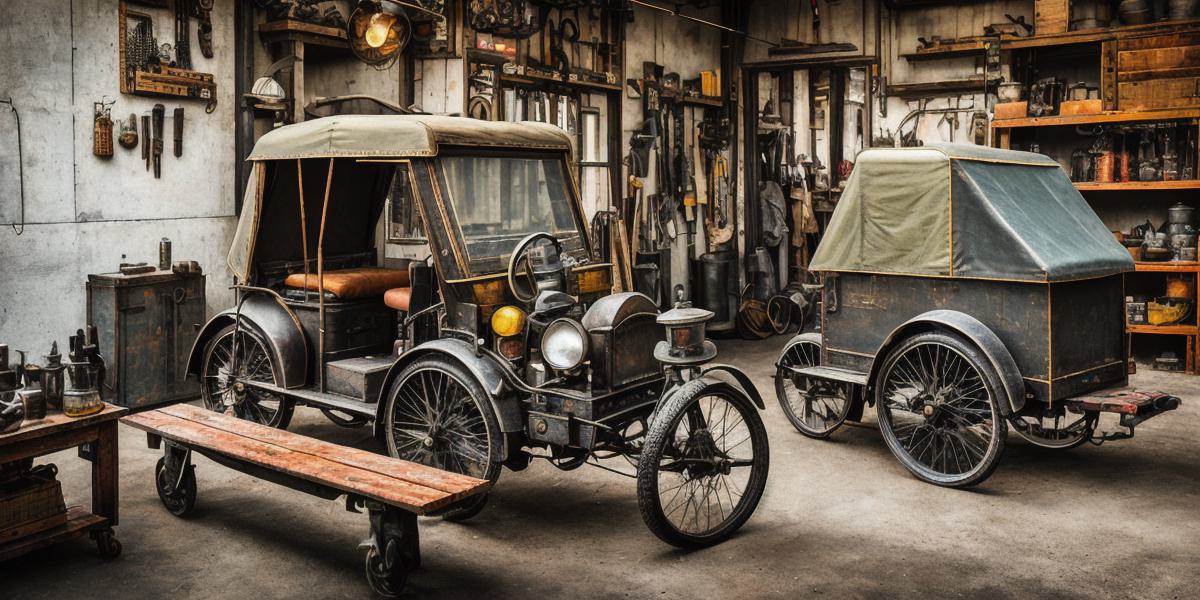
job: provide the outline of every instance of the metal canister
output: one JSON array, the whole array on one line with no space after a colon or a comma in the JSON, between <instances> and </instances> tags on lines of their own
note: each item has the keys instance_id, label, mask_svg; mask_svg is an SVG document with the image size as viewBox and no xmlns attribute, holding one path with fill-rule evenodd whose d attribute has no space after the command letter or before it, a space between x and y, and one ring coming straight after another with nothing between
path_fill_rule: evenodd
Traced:
<instances>
[{"instance_id":1,"label":"metal canister","mask_svg":"<svg viewBox=\"0 0 1200 600\"><path fill-rule=\"evenodd\" d=\"M41 387L44 393L46 403L50 408L61 409L63 400L64 382L64 373L65 367L62 362L62 357L58 350L56 340L52 345L50 353L44 357L46 362L45 366L41 370Z\"/></svg>"},{"instance_id":2,"label":"metal canister","mask_svg":"<svg viewBox=\"0 0 1200 600\"><path fill-rule=\"evenodd\" d=\"M41 385L42 377L42 368L34 364L28 364L23 367L24 386L18 393L22 401L26 419L33 420L39 420L45 418L47 409L45 392Z\"/></svg>"},{"instance_id":3,"label":"metal canister","mask_svg":"<svg viewBox=\"0 0 1200 600\"><path fill-rule=\"evenodd\" d=\"M165 237L161 239L159 246L159 253L158 270L169 271L172 269L171 250L171 241Z\"/></svg>"}]
</instances>

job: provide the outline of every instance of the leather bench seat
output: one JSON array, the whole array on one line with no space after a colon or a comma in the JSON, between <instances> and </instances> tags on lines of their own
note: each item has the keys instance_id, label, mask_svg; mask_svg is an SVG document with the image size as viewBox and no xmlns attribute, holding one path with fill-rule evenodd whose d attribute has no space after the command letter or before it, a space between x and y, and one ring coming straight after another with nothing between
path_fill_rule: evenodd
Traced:
<instances>
[{"instance_id":1,"label":"leather bench seat","mask_svg":"<svg viewBox=\"0 0 1200 600\"><path fill-rule=\"evenodd\" d=\"M325 271L323 279L323 291L333 294L338 300L349 300L380 296L396 288L407 289L409 285L409 274L407 270L372 267ZM318 273L310 272L306 281L304 273L293 273L286 278L284 285L291 288L317 291L319 287Z\"/></svg>"}]
</instances>

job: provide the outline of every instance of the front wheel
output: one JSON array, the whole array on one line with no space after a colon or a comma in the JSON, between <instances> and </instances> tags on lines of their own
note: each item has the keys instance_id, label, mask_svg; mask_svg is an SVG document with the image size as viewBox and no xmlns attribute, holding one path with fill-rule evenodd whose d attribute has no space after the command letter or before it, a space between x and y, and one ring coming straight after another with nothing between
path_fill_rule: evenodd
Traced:
<instances>
[{"instance_id":1,"label":"front wheel","mask_svg":"<svg viewBox=\"0 0 1200 600\"><path fill-rule=\"evenodd\" d=\"M765 486L769 463L767 434L755 406L741 391L726 384L695 380L686 384L661 404L648 432L638 466L637 484L639 507L647 527L663 541L681 548L705 547L724 541L746 522L757 506Z\"/></svg>"},{"instance_id":2,"label":"front wheel","mask_svg":"<svg viewBox=\"0 0 1200 600\"><path fill-rule=\"evenodd\" d=\"M384 415L384 428L389 454L394 457L493 482L499 478L501 438L499 425L486 392L471 374L446 358L432 356L417 360L404 368L389 388ZM487 500L487 495L478 495L439 514L448 521L462 521L479 513Z\"/></svg>"},{"instance_id":3,"label":"front wheel","mask_svg":"<svg viewBox=\"0 0 1200 600\"><path fill-rule=\"evenodd\" d=\"M201 371L201 396L205 407L216 412L232 411L237 417L280 429L286 429L294 411L294 403L283 396L254 387L246 382L258 382L276 385L272 355L263 339L245 328L231 324L220 330L205 346Z\"/></svg>"},{"instance_id":4,"label":"front wheel","mask_svg":"<svg viewBox=\"0 0 1200 600\"><path fill-rule=\"evenodd\" d=\"M804 333L799 341L787 347L780 358L775 380L777 398L787 419L801 434L814 439L825 439L843 424L851 408L853 388L849 385L797 374L798 369L820 365L821 355L820 337Z\"/></svg>"},{"instance_id":5,"label":"front wheel","mask_svg":"<svg viewBox=\"0 0 1200 600\"><path fill-rule=\"evenodd\" d=\"M1007 432L1006 421L999 409L999 378L984 355L973 345L957 336L939 332L928 332L909 337L888 353L878 375L876 386L876 400L880 430L889 448L900 462L914 475L924 481L947 487L968 487L982 482L993 472L1004 449Z\"/></svg>"}]
</instances>

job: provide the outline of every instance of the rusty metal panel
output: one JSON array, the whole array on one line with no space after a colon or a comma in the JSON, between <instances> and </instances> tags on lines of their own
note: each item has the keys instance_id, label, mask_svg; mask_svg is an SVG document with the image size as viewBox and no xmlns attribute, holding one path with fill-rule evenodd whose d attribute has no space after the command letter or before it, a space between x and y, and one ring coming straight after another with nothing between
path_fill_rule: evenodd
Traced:
<instances>
[{"instance_id":1,"label":"rusty metal panel","mask_svg":"<svg viewBox=\"0 0 1200 600\"><path fill-rule=\"evenodd\" d=\"M827 365L866 371L882 343L891 332L908 320L927 311L938 309L956 310L975 317L994 332L1009 350L1025 378L1049 380L1049 341L1046 336L1049 308L1046 284L962 279L931 278L850 273L839 273L834 284L826 283L826 307L835 306L836 310L823 315Z\"/></svg>"},{"instance_id":2,"label":"rusty metal panel","mask_svg":"<svg viewBox=\"0 0 1200 600\"><path fill-rule=\"evenodd\" d=\"M1052 356L1052 399L1060 399L1126 382L1127 376L1124 351L1124 325L1121 276L1111 276L1105 278L1050 284L1051 315L1045 335L1051 340Z\"/></svg>"}]
</instances>

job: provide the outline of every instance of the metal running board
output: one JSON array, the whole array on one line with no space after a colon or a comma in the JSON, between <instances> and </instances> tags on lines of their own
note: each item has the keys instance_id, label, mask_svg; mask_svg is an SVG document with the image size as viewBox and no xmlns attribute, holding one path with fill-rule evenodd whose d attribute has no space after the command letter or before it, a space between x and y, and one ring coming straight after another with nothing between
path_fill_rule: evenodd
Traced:
<instances>
[{"instance_id":1,"label":"metal running board","mask_svg":"<svg viewBox=\"0 0 1200 600\"><path fill-rule=\"evenodd\" d=\"M865 386L868 380L868 374L856 371L836 367L824 366L812 366L792 370L797 374L804 376L812 377Z\"/></svg>"},{"instance_id":2,"label":"metal running board","mask_svg":"<svg viewBox=\"0 0 1200 600\"><path fill-rule=\"evenodd\" d=\"M335 394L323 393L305 389L287 389L261 382L245 381L246 385L260 389L264 391L297 399L308 405L333 409L374 420L377 406L375 403L366 403L356 399Z\"/></svg>"},{"instance_id":3,"label":"metal running board","mask_svg":"<svg viewBox=\"0 0 1200 600\"><path fill-rule=\"evenodd\" d=\"M1180 399L1165 393L1154 391L1143 391L1128 389L1122 389L1106 393L1094 394L1070 398L1065 401L1085 412L1106 412L1140 416L1151 415L1175 409L1180 405Z\"/></svg>"}]
</instances>

